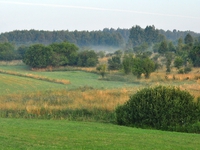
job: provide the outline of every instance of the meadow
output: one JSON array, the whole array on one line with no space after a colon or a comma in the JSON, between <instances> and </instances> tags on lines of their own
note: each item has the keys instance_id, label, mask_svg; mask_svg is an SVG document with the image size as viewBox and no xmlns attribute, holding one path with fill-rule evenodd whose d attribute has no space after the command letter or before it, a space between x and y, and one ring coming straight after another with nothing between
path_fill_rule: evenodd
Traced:
<instances>
[{"instance_id":1,"label":"meadow","mask_svg":"<svg viewBox=\"0 0 200 150\"><path fill-rule=\"evenodd\" d=\"M106 149L194 149L198 149L199 145L198 143L200 136L196 134L169 132L124 127L115 125L115 116L114 111L117 106L125 103L129 98L129 96L137 92L140 88L157 85L178 86L183 90L187 90L196 98L200 96L200 82L198 68L189 74L176 74L175 71L167 75L162 71L154 72L148 80L143 78L137 81L133 75L124 75L120 72L108 72L103 80L100 75L95 70L95 68L62 68L51 70L34 70L22 64L12 65L5 64L0 66L0 140L0 149Z\"/></svg>"},{"instance_id":2,"label":"meadow","mask_svg":"<svg viewBox=\"0 0 200 150\"><path fill-rule=\"evenodd\" d=\"M113 112L117 106L123 104L128 100L130 95L136 92L140 89L144 87L157 85L178 86L183 90L187 90L196 97L200 96L200 91L199 74L194 74L199 70L195 70L190 74L185 74L167 75L163 72L154 72L149 80L143 79L138 80L132 75L128 75L126 76L119 72L108 72L105 79L102 79L100 75L95 70L95 68L57 68L54 70L38 70L34 71L24 65L0 65L0 84L2 85L0 88L0 109L1 107L0 115L1 117L28 118L48 118L59 119L64 118L70 120L90 120L110 122L114 122L114 116Z\"/></svg>"},{"instance_id":3,"label":"meadow","mask_svg":"<svg viewBox=\"0 0 200 150\"><path fill-rule=\"evenodd\" d=\"M62 120L39 120L31 119L33 120L21 119L2 119L1 117L0 122L0 149L28 149L32 150L37 149L87 149L140 149L144 150L157 149L167 150L171 149L182 150L190 149L192 150L199 149L199 144L200 136L197 134L170 132L134 128L119 126L111 124L98 123L92 122L78 122Z\"/></svg>"}]
</instances>

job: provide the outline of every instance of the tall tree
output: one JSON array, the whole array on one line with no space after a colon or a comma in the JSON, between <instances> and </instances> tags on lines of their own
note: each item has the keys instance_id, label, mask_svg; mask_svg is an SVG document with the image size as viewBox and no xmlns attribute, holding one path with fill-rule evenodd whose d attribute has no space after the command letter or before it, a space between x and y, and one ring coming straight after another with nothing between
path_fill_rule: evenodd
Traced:
<instances>
[{"instance_id":1,"label":"tall tree","mask_svg":"<svg viewBox=\"0 0 200 150\"><path fill-rule=\"evenodd\" d=\"M108 59L108 69L111 70L119 70L121 65L121 61L120 56L114 56L110 59Z\"/></svg>"},{"instance_id":2,"label":"tall tree","mask_svg":"<svg viewBox=\"0 0 200 150\"><path fill-rule=\"evenodd\" d=\"M189 53L189 58L192 60L194 67L200 67L200 46L194 46L193 48Z\"/></svg>"},{"instance_id":3,"label":"tall tree","mask_svg":"<svg viewBox=\"0 0 200 150\"><path fill-rule=\"evenodd\" d=\"M15 56L14 45L10 43L5 42L7 43L0 43L0 60L10 61L11 60L15 59Z\"/></svg>"},{"instance_id":4,"label":"tall tree","mask_svg":"<svg viewBox=\"0 0 200 150\"><path fill-rule=\"evenodd\" d=\"M166 40L162 41L159 47L158 52L161 54L163 54L167 52L168 50L168 44Z\"/></svg>"},{"instance_id":5,"label":"tall tree","mask_svg":"<svg viewBox=\"0 0 200 150\"><path fill-rule=\"evenodd\" d=\"M136 46L142 44L145 40L145 34L144 29L143 29L139 26L134 26L136 27L132 27L130 30L130 34L129 38L130 40L133 44L133 46Z\"/></svg>"},{"instance_id":6,"label":"tall tree","mask_svg":"<svg viewBox=\"0 0 200 150\"><path fill-rule=\"evenodd\" d=\"M125 55L122 62L122 66L125 74L128 74L132 72L133 59L133 55L131 54L127 55Z\"/></svg>"},{"instance_id":7,"label":"tall tree","mask_svg":"<svg viewBox=\"0 0 200 150\"><path fill-rule=\"evenodd\" d=\"M184 40L185 44L193 44L194 40L193 42L193 38L189 33L185 36Z\"/></svg>"}]
</instances>

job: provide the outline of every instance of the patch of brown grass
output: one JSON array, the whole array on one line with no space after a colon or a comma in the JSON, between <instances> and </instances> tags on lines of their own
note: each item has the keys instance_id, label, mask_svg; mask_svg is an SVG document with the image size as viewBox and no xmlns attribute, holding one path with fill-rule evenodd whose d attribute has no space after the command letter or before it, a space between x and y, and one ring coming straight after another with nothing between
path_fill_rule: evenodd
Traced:
<instances>
[{"instance_id":1,"label":"patch of brown grass","mask_svg":"<svg viewBox=\"0 0 200 150\"><path fill-rule=\"evenodd\" d=\"M112 58L110 57L102 57L104 58L99 58L98 60L100 64L107 64L109 58Z\"/></svg>"},{"instance_id":2,"label":"patch of brown grass","mask_svg":"<svg viewBox=\"0 0 200 150\"><path fill-rule=\"evenodd\" d=\"M5 110L7 109L12 110L26 110L27 113L41 115L42 111L44 110L49 112L50 113L54 110L78 109L85 109L89 110L96 109L100 109L112 111L113 110L119 105L120 105L124 103L129 99L129 95L134 91L138 90L136 88L135 89L131 89L99 90L90 90L82 92L81 90L71 91L53 91L45 93L40 92L26 95L20 95L16 96L16 94L11 95L7 96L1 96L0 99L0 109Z\"/></svg>"}]
</instances>

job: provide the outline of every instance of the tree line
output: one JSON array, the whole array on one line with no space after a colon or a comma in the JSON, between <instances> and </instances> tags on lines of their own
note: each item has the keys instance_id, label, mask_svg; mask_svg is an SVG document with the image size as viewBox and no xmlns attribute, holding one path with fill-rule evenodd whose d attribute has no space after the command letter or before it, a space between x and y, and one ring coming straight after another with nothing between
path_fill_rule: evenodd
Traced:
<instances>
[{"instance_id":1,"label":"tree line","mask_svg":"<svg viewBox=\"0 0 200 150\"><path fill-rule=\"evenodd\" d=\"M48 45L54 43L58 43L66 41L75 44L80 47L87 46L108 46L119 47L124 43L123 38L119 32L115 32L97 31L90 31L92 32L86 31L48 31L26 30L20 31L16 30L16 31L0 34L0 42L8 42L13 43L18 46L23 45L29 45L41 43L40 44Z\"/></svg>"},{"instance_id":2,"label":"tree line","mask_svg":"<svg viewBox=\"0 0 200 150\"><path fill-rule=\"evenodd\" d=\"M175 42L168 40L153 26L148 26L144 29L138 26L131 27L131 30L127 43L122 49L115 52L108 60L107 66L104 64L100 66L97 66L97 70L102 73L102 77L105 74L106 68L110 70L123 70L125 74L131 73L140 78L143 73L145 78L149 78L150 74L161 66L166 65L166 72L170 72L172 67L176 67L179 73L186 73L191 71L192 67L200 67L200 40L189 33L188 32L184 38L180 38ZM79 47L72 42L55 42L48 45L42 44L35 44L27 46L22 45L16 48L14 44L8 43L9 42L0 43L0 60L4 60L23 59L24 63L34 68L43 68L49 66L64 66L68 65L75 66L81 66L85 67L96 66L98 62L98 56L102 57L106 54L103 52L98 53L92 50L79 51ZM106 29L106 28L102 31L109 34L112 34L116 31L113 29ZM160 57L164 58L161 63L158 59L161 58ZM124 31L118 29L119 34ZM87 39L86 37L81 40Z\"/></svg>"},{"instance_id":3,"label":"tree line","mask_svg":"<svg viewBox=\"0 0 200 150\"><path fill-rule=\"evenodd\" d=\"M76 31L78 30L72 31L65 30L59 31L27 30L17 30L0 34L0 42L6 42L13 43L18 46L23 45L30 45L38 43L42 44L47 45L57 42L57 43L60 42L67 41L71 43L75 44L80 47L87 46L108 46L119 47L124 45L128 43L130 44L129 40L132 41L133 46L136 46L141 44L145 42L150 44L151 43L159 42L164 38L165 38L172 41L172 42L176 42L179 38L183 38L189 33L194 37L200 37L200 34L190 31L180 31L176 30L170 31L169 30L165 31L161 29L155 29L155 26L147 26L144 29L137 25L129 29L125 29L117 28L119 29L107 28L102 29L104 30L94 31Z\"/></svg>"},{"instance_id":4,"label":"tree line","mask_svg":"<svg viewBox=\"0 0 200 150\"><path fill-rule=\"evenodd\" d=\"M41 44L35 44L27 48L27 49L24 54L23 58L23 62L27 65L33 68L45 68L49 66L57 67L62 66L67 66L65 65L71 66L75 66L90 67L95 66L98 62L98 58L96 53L92 50L87 50L79 52L77 51L79 50L77 46L71 43L67 42L64 42L60 43L54 43L50 45L46 46Z\"/></svg>"}]
</instances>

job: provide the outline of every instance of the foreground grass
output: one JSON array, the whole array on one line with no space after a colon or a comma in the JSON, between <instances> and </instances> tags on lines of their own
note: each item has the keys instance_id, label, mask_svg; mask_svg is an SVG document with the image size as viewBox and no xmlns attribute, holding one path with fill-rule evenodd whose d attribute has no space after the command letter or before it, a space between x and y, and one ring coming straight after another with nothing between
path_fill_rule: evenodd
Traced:
<instances>
[{"instance_id":1,"label":"foreground grass","mask_svg":"<svg viewBox=\"0 0 200 150\"><path fill-rule=\"evenodd\" d=\"M172 132L168 132L152 130L148 130L125 127L108 124L104 124L88 122L71 122L64 120L36 120L14 119L4 119L0 118L0 149L163 149L161 150L170 149L182 150L185 149L198 149L199 147L200 135L196 134L189 134Z\"/></svg>"}]
</instances>

